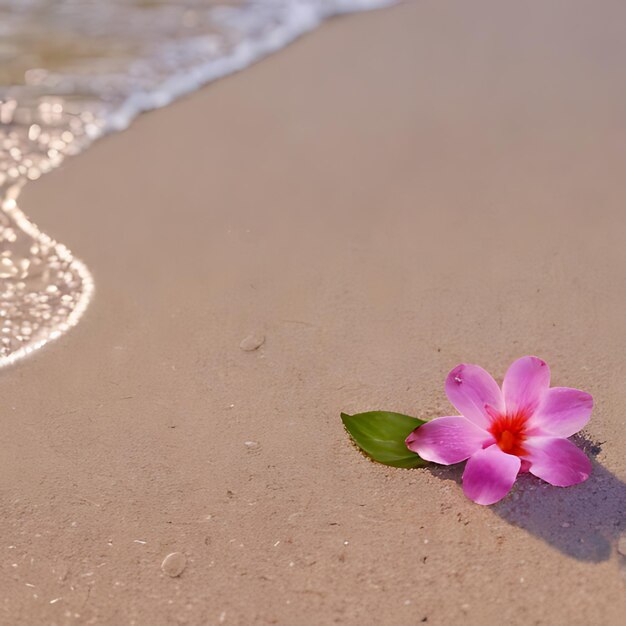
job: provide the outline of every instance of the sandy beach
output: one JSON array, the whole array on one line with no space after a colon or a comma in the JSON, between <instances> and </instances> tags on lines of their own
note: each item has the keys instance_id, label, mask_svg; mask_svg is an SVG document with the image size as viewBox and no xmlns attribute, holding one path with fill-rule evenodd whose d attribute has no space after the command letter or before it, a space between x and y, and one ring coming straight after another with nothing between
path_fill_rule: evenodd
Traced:
<instances>
[{"instance_id":1,"label":"sandy beach","mask_svg":"<svg viewBox=\"0 0 626 626\"><path fill-rule=\"evenodd\" d=\"M338 18L246 71L218 81L164 109L142 115L127 131L109 136L26 188L19 205L43 230L69 246L92 270L97 292L81 324L55 343L0 373L4 402L1 437L0 624L25 624L420 624L618 625L626 609L626 559L617 549L626 525L626 385L623 379L626 329L625 107L626 4L611 2L528 2L413 1L388 9ZM582 485L562 490L525 475L504 502L484 508L466 499L460 487L461 468L402 470L371 463L351 445L338 414L385 408L427 419L455 413L444 394L445 375L460 362L479 363L501 379L509 363L524 354L536 354L551 364L553 385L573 386L593 393L596 409L580 443L594 458L594 474ZM186 567L178 578L162 573L162 558L175 550L186 555ZM244 352L239 345L250 334L265 338L258 350Z\"/></svg>"}]
</instances>

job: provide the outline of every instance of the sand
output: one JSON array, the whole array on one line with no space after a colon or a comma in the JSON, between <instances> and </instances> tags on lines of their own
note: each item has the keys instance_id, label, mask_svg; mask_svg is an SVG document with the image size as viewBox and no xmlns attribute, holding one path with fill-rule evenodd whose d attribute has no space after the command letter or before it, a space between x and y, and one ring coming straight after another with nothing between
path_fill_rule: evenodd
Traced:
<instances>
[{"instance_id":1,"label":"sand","mask_svg":"<svg viewBox=\"0 0 626 626\"><path fill-rule=\"evenodd\" d=\"M144 115L127 132L109 137L26 189L20 206L46 231L68 245L94 272L97 293L81 325L36 355L2 372L0 624L618 624L626 609L624 559L616 550L624 526L626 405L624 379L626 280L624 69L626 8L623 2L475 2L431 0L334 20L282 52L162 110ZM597 403L583 443L594 456L594 474L584 485L562 490L525 476L505 502L481 508L462 496L459 468L398 470L371 463L351 447L338 413L384 408L427 418L452 413L442 386L447 372L459 362L478 362L500 378L513 358L536 353L551 364L554 383L592 392ZM178 577L160 569L166 556L176 551L170 570L185 567ZM246 352L239 344L252 334L265 343Z\"/></svg>"}]
</instances>

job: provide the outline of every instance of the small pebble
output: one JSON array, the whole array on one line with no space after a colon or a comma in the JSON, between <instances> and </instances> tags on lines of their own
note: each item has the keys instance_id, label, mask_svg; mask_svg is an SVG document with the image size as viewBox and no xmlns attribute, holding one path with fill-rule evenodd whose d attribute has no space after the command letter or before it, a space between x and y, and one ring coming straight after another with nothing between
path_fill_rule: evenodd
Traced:
<instances>
[{"instance_id":1,"label":"small pebble","mask_svg":"<svg viewBox=\"0 0 626 626\"><path fill-rule=\"evenodd\" d=\"M265 339L264 335L260 334L251 334L245 338L241 341L240 346L241 350L246 351L253 351L258 349L264 343Z\"/></svg>"},{"instance_id":2,"label":"small pebble","mask_svg":"<svg viewBox=\"0 0 626 626\"><path fill-rule=\"evenodd\" d=\"M617 550L622 556L626 556L626 533L623 533L620 538L618 542Z\"/></svg>"},{"instance_id":3,"label":"small pebble","mask_svg":"<svg viewBox=\"0 0 626 626\"><path fill-rule=\"evenodd\" d=\"M182 573L186 566L187 561L185 556L179 552L175 552L167 555L161 564L161 568L164 573L171 577L177 577Z\"/></svg>"},{"instance_id":4,"label":"small pebble","mask_svg":"<svg viewBox=\"0 0 626 626\"><path fill-rule=\"evenodd\" d=\"M257 449L259 446L258 442L254 441L245 441L244 444L248 449Z\"/></svg>"}]
</instances>

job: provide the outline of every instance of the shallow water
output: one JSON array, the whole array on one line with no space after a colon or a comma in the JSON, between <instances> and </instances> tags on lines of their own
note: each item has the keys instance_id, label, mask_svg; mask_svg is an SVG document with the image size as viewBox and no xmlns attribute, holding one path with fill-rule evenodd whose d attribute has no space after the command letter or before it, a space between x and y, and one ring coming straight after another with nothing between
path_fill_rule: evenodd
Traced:
<instances>
[{"instance_id":1,"label":"shallow water","mask_svg":"<svg viewBox=\"0 0 626 626\"><path fill-rule=\"evenodd\" d=\"M77 154L105 132L124 129L139 112L168 104L176 97L221 76L243 68L308 31L333 14L393 4L392 0L143 0L0 0L0 253L0 366L6 365L46 344L77 323L89 303L94 287L90 272L66 247L45 235L20 211L17 201L22 186L58 166L66 156Z\"/></svg>"}]
</instances>

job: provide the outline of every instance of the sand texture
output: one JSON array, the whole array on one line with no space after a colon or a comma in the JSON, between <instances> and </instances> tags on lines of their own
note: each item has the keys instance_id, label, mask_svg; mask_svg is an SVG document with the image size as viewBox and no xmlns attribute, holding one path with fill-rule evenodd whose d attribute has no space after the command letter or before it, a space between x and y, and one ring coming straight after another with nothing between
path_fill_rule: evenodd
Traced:
<instances>
[{"instance_id":1,"label":"sand texture","mask_svg":"<svg viewBox=\"0 0 626 626\"><path fill-rule=\"evenodd\" d=\"M622 2L542 2L425 0L335 20L271 58L159 111L144 115L126 132L109 137L26 189L20 205L47 232L69 246L94 273L97 293L81 325L34 356L0 373L3 406L0 436L0 624L239 624L618 625L626 610L626 559L616 550L625 522L626 355L626 80L626 4ZM481 508L462 496L459 468L397 470L372 463L351 447L338 413L384 408L427 418L454 413L442 388L447 371L460 362L477 362L501 378L512 359L534 353L551 364L553 384L583 388L596 398L584 445L594 457L594 475L584 485L562 490L525 476L505 501Z\"/></svg>"}]
</instances>

